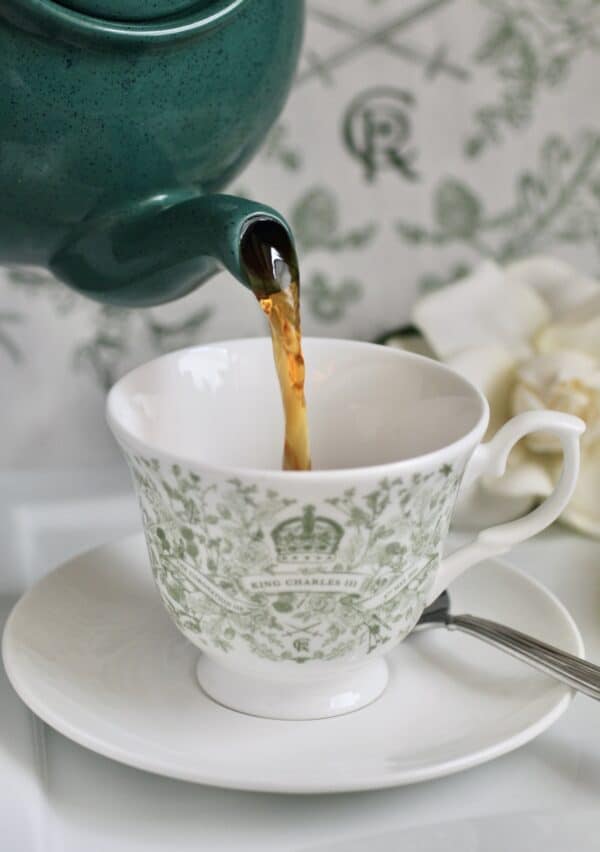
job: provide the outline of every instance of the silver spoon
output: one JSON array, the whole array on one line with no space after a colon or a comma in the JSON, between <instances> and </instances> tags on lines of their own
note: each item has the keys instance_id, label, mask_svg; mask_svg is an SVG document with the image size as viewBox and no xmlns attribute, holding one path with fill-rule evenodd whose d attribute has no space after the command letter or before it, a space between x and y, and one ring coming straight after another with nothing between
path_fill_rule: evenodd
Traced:
<instances>
[{"instance_id":1,"label":"silver spoon","mask_svg":"<svg viewBox=\"0 0 600 852\"><path fill-rule=\"evenodd\" d=\"M415 631L437 627L445 627L450 630L458 630L481 639L491 645L505 651L520 660L561 682L595 699L600 701L600 667L509 627L487 619L468 615L452 615L450 611L450 596L445 592L426 608L414 629Z\"/></svg>"}]
</instances>

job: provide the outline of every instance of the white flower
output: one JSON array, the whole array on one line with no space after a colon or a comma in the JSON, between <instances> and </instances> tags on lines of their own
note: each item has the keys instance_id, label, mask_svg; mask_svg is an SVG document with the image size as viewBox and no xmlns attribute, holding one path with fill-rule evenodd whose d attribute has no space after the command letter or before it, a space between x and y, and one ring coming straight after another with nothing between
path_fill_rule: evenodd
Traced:
<instances>
[{"instance_id":1,"label":"white flower","mask_svg":"<svg viewBox=\"0 0 600 852\"><path fill-rule=\"evenodd\" d=\"M435 354L479 386L490 402L491 416L487 437L491 437L503 423L516 413L533 409L553 409L575 414L585 421L588 428L582 439L582 468L575 493L562 519L584 532L600 537L600 286L594 281L580 275L566 264L552 258L536 257L502 267L485 261L471 276L423 298L414 309L414 321ZM495 494L516 499L530 498L532 502L551 493L561 471L562 459L557 442L550 435L536 434L529 437L512 451L506 475L499 480L486 480L484 487Z\"/></svg>"}]
</instances>

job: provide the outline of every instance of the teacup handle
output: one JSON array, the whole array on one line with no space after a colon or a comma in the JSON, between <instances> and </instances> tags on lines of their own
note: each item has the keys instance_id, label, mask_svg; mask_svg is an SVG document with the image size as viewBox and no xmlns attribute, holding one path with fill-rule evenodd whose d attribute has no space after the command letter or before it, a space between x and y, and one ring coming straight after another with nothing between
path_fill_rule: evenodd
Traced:
<instances>
[{"instance_id":1,"label":"teacup handle","mask_svg":"<svg viewBox=\"0 0 600 852\"><path fill-rule=\"evenodd\" d=\"M580 459L580 437L586 426L580 419L570 415L548 410L541 410L522 413L514 417L497 432L493 439L477 448L467 467L463 481L463 487L470 485L477 479L485 475L499 477L504 473L509 455L515 444L529 433L541 431L555 435L560 441L563 453L563 465L560 478L552 494L536 508L522 518L484 529L479 533L474 541L460 548L442 560L435 583L426 603L431 602L468 568L485 559L506 553L515 545L535 535L550 525L562 512L567 505L574 491L578 478Z\"/></svg>"}]
</instances>

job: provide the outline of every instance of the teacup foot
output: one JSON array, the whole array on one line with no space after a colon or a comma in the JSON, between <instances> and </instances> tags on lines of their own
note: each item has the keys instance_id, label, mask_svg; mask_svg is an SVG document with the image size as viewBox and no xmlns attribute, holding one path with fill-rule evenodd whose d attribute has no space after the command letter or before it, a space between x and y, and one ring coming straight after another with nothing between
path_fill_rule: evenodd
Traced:
<instances>
[{"instance_id":1,"label":"teacup foot","mask_svg":"<svg viewBox=\"0 0 600 852\"><path fill-rule=\"evenodd\" d=\"M203 654L196 667L197 678L203 691L216 702L230 709L254 716L282 720L313 720L333 717L353 712L375 701L382 693L387 685L389 674L385 661L379 658L357 668L339 673L314 681L272 681L234 672L219 665Z\"/></svg>"}]
</instances>

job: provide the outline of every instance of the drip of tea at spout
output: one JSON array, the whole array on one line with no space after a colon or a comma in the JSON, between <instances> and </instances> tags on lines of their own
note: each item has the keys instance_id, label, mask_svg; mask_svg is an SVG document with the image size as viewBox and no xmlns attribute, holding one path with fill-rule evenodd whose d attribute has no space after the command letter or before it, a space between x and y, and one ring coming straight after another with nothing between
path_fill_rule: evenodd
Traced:
<instances>
[{"instance_id":1,"label":"drip of tea at spout","mask_svg":"<svg viewBox=\"0 0 600 852\"><path fill-rule=\"evenodd\" d=\"M300 293L298 267L295 251L286 230L275 220L258 220L249 226L242 240L241 255L252 289L270 323L275 365L279 381L284 411L285 427L283 466L284 470L310 470L311 466L305 396L304 391L305 369L302 347L300 312Z\"/></svg>"}]
</instances>

